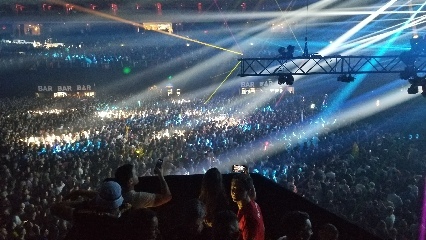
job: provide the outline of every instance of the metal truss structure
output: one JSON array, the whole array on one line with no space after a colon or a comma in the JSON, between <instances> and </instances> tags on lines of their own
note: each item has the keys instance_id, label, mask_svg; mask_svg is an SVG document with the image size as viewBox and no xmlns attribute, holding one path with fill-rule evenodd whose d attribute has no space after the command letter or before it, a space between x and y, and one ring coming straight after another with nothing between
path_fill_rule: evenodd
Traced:
<instances>
[{"instance_id":1,"label":"metal truss structure","mask_svg":"<svg viewBox=\"0 0 426 240\"><path fill-rule=\"evenodd\" d=\"M243 77L248 76L279 76L284 74L299 75L331 74L344 75L380 73L400 73L405 71L406 65L401 61L400 56L329 56L311 55L307 57L279 58L242 58L237 60L241 63L239 76ZM424 56L416 56L415 67L417 73L426 73L426 55Z\"/></svg>"}]
</instances>

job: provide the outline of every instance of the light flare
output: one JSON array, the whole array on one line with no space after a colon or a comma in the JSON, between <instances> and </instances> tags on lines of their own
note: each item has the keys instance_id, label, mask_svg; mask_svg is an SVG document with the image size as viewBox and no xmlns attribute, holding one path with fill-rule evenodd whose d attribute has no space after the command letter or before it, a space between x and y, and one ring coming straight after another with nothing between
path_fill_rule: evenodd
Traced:
<instances>
[{"instance_id":1,"label":"light flare","mask_svg":"<svg viewBox=\"0 0 426 240\"><path fill-rule=\"evenodd\" d=\"M130 20L123 19L123 18L108 14L100 12L99 12L86 8L77 5L73 5L75 9L86 13L98 16L104 18L127 24L138 27L143 28L143 24L138 23ZM243 55L243 53L235 51L218 46L200 41L186 37L171 33L162 31L160 30L151 30L159 33L182 39L188 41L200 44L206 46L214 48L225 51L239 55ZM50 0L50 2L57 4L64 5L64 7L67 3L63 1L57 0Z\"/></svg>"},{"instance_id":2,"label":"light flare","mask_svg":"<svg viewBox=\"0 0 426 240\"><path fill-rule=\"evenodd\" d=\"M334 52L336 47L339 47L347 40L377 17L381 13L394 4L397 0L394 0L390 1L375 12L370 15L365 19L338 38L334 40L332 44L325 48L320 51L320 55L326 56Z\"/></svg>"},{"instance_id":3,"label":"light flare","mask_svg":"<svg viewBox=\"0 0 426 240\"><path fill-rule=\"evenodd\" d=\"M209 97L204 103L205 104L210 101L210 100L217 91L223 84L232 74L237 68L241 62L238 62L225 78L220 84Z\"/></svg>"}]
</instances>

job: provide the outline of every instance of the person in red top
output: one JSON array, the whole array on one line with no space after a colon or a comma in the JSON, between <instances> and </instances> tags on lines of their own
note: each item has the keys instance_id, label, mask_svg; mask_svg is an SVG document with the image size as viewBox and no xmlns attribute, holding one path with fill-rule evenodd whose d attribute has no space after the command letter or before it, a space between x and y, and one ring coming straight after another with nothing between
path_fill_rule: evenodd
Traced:
<instances>
[{"instance_id":1,"label":"person in red top","mask_svg":"<svg viewBox=\"0 0 426 240\"><path fill-rule=\"evenodd\" d=\"M248 174L236 174L233 178L231 184L231 196L234 202L236 202L238 206L238 212L237 214L241 235L240 239L245 240L264 240L265 232L263 217L259 205L249 196L251 196L250 192L254 189L253 185L253 181Z\"/></svg>"}]
</instances>

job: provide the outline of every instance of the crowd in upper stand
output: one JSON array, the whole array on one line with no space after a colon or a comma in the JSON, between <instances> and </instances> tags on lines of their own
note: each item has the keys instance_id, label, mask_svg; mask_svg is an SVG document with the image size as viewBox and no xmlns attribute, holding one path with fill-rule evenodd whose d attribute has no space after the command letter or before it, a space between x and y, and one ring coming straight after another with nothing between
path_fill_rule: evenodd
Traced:
<instances>
[{"instance_id":1,"label":"crowd in upper stand","mask_svg":"<svg viewBox=\"0 0 426 240\"><path fill-rule=\"evenodd\" d=\"M188 47L183 45L181 49L176 46L166 47L162 47L162 51L157 51L157 47L121 47L117 50L106 45L101 47L87 51L85 47L81 48L76 47L72 48L61 48L45 50L29 51L21 51L20 54L14 51L10 52L3 50L4 57L0 62L0 67L6 69L12 66L19 69L32 70L60 68L92 68L115 69L120 69L124 67L129 67L142 69L154 66L174 58L182 57L183 54L188 52ZM189 66L196 63L199 58L194 50L194 54L189 58L182 59L182 65Z\"/></svg>"},{"instance_id":2,"label":"crowd in upper stand","mask_svg":"<svg viewBox=\"0 0 426 240\"><path fill-rule=\"evenodd\" d=\"M0 12L8 17L19 16L65 16L65 18L80 17L89 14L76 6L108 14L117 15L122 15L126 16L134 14L163 14L163 10L165 15L175 12L191 14L198 14L206 12L229 11L237 12L254 11L277 11L276 5L269 6L265 3L261 5L256 1L245 1L240 4L233 4L226 1L217 0L213 8L210 1L199 1L195 2L179 1L170 2L164 1L151 1L143 2L139 1L119 2L108 2L95 0L89 1L80 1L76 0L69 3L65 6L61 4L55 4L51 2L30 2L8 1L0 5Z\"/></svg>"},{"instance_id":3,"label":"crowd in upper stand","mask_svg":"<svg viewBox=\"0 0 426 240\"><path fill-rule=\"evenodd\" d=\"M223 173L228 173L233 163L247 165L251 172L259 173L335 213L340 215L386 239L416 239L419 229L426 155L424 136L414 133L410 135L391 129L379 129L368 123L362 123L324 122L317 117L324 107L322 98L315 99L289 94L280 99L275 98L263 105L249 107L247 96L217 96L205 105L203 100L189 97L184 102L174 99L129 101L124 97L113 96L84 99L70 98L46 99L17 98L0 100L0 158L1 239L63 239L71 226L71 222L52 216L52 205L63 202L70 192L98 190L105 178L115 178L116 169L125 164L133 164L138 177L153 175L157 158L163 159L162 174L166 175L203 173L215 166ZM313 136L306 135L306 127L319 127L323 130ZM206 225L213 223L212 214L207 211ZM306 103L316 103L317 108L311 109ZM229 219L231 215L224 213L223 219ZM166 233L171 229L159 229Z\"/></svg>"},{"instance_id":4,"label":"crowd in upper stand","mask_svg":"<svg viewBox=\"0 0 426 240\"><path fill-rule=\"evenodd\" d=\"M74 34L77 36L63 36L56 41L64 42L64 47L59 47L47 49L35 48L29 45L15 44L0 44L0 69L15 69L34 70L58 68L88 68L121 69L124 67L130 67L140 69L144 69L156 66L159 64L170 61L178 62L184 68L188 68L198 63L203 60L207 59L222 51L211 51L211 48L203 48L203 45L170 37L159 33L147 31L143 34L132 33L131 35L97 36ZM258 43L254 46L244 49L244 56L249 57L276 57L278 53L276 46L270 47ZM198 41L210 43L215 39L218 41L227 37L223 32L216 32L207 34L199 33L184 32L183 34L190 35L189 39L193 38ZM234 66L238 55L235 55L235 58L221 64L229 64L230 67ZM159 41L163 44L161 46L157 45Z\"/></svg>"}]
</instances>

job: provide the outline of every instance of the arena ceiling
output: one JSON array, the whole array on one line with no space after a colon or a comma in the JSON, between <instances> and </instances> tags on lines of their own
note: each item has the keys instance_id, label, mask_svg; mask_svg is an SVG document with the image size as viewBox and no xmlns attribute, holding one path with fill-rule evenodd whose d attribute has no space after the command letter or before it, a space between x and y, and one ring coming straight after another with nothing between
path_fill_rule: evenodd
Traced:
<instances>
[{"instance_id":1,"label":"arena ceiling","mask_svg":"<svg viewBox=\"0 0 426 240\"><path fill-rule=\"evenodd\" d=\"M110 21L107 19L94 16L97 14L86 14L82 11L75 8L69 11L65 11L65 5L68 4L103 13L115 15L131 21L157 21L180 22L195 22L206 21L205 15L211 15L215 18L224 13L227 14L226 18L230 21L236 20L251 21L256 20L260 16L247 15L247 13L256 14L262 14L261 18L269 20L278 17L281 13L304 9L309 5L320 2L322 0L308 0L296 1L286 0L282 1L270 0L201 0L71 0L67 1L59 0L2 0L0 3L0 22L29 21L79 21L82 15L85 17L84 21L88 21L90 17L93 21ZM349 1L333 0L328 6L329 9ZM367 6L376 2L373 0L366 0L361 3L357 4L358 7ZM159 4L163 14L158 14L158 8ZM201 13L204 15L203 20L199 20ZM112 5L115 5L116 11L113 12ZM275 13L272 15L264 14L270 12ZM229 14L238 14L238 16L234 15L230 16Z\"/></svg>"},{"instance_id":2,"label":"arena ceiling","mask_svg":"<svg viewBox=\"0 0 426 240\"><path fill-rule=\"evenodd\" d=\"M201 3L203 10L214 10L219 7L223 10L240 11L271 11L292 10L305 7L309 4L320 2L320 0L308 0L296 1L286 0L282 1L268 0L214 0L216 1L208 0L71 0L67 1L57 0L2 0L0 3L0 8L5 8L10 7L14 8L16 4L36 6L40 6L44 4L52 4L56 3L63 4L68 3L83 6L97 5L100 8L109 8L111 4L115 4L120 8L124 9L133 8L138 5L144 8L155 8L157 3L160 3L164 10L179 9L189 9L198 10L199 3ZM359 3L359 6L366 6L375 2L374 0L366 0ZM335 1L335 4L340 4L347 1Z\"/></svg>"}]
</instances>

